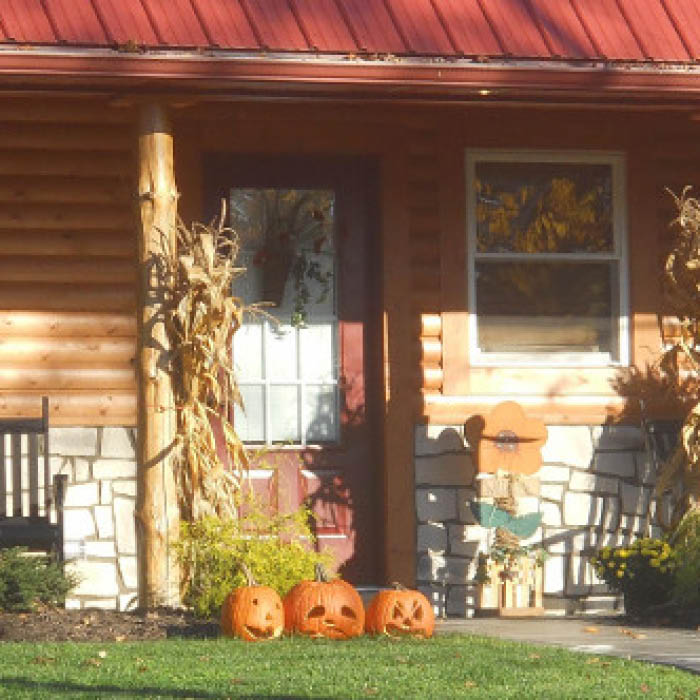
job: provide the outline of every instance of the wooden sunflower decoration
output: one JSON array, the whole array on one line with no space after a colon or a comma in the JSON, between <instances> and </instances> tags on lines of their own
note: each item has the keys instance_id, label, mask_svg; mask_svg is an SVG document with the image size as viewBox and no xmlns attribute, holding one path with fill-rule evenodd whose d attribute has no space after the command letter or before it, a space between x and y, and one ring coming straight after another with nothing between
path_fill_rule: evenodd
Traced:
<instances>
[{"instance_id":1,"label":"wooden sunflower decoration","mask_svg":"<svg viewBox=\"0 0 700 700\"><path fill-rule=\"evenodd\" d=\"M487 416L478 442L477 459L478 472L485 473L509 472L513 474L532 475L541 467L541 449L547 438L547 429L541 420L527 417L522 407L514 401L507 401L497 405Z\"/></svg>"}]
</instances>

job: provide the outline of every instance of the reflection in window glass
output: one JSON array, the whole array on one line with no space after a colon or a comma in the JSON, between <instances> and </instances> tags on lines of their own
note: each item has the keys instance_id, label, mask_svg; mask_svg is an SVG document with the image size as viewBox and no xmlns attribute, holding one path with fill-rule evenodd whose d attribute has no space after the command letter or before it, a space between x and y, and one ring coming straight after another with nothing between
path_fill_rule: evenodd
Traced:
<instances>
[{"instance_id":1,"label":"reflection in window glass","mask_svg":"<svg viewBox=\"0 0 700 700\"><path fill-rule=\"evenodd\" d=\"M478 345L485 352L584 352L607 353L615 360L617 351L617 320L619 312L615 290L618 286L617 265L613 263L516 262L510 263L485 261L477 263L476 274L478 329Z\"/></svg>"},{"instance_id":2,"label":"reflection in window glass","mask_svg":"<svg viewBox=\"0 0 700 700\"><path fill-rule=\"evenodd\" d=\"M520 162L480 162L476 164L477 220L477 251L482 252L558 253L570 253L612 251L614 243L612 213L612 171L608 164Z\"/></svg>"},{"instance_id":3,"label":"reflection in window glass","mask_svg":"<svg viewBox=\"0 0 700 700\"><path fill-rule=\"evenodd\" d=\"M237 279L235 293L249 302L271 302L265 309L275 320L261 316L248 319L234 336L233 349L234 361L246 409L235 408L234 419L242 439L247 442L302 444L338 441L338 370L334 232L335 200L332 190L278 189L233 189L230 193L231 226L242 239L241 261L248 271ZM300 295L303 296L305 319L302 325L291 325L290 320L298 309Z\"/></svg>"}]
</instances>

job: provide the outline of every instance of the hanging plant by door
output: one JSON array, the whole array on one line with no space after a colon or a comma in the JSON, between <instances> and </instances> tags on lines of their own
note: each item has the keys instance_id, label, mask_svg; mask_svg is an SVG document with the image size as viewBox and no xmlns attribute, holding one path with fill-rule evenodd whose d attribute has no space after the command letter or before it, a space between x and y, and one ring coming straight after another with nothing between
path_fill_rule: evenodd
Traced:
<instances>
[{"instance_id":1,"label":"hanging plant by door","mask_svg":"<svg viewBox=\"0 0 700 700\"><path fill-rule=\"evenodd\" d=\"M324 302L331 290L333 278L332 257L334 209L334 195L331 190L315 189L234 189L231 193L231 225L241 238L244 248L252 254L252 268L260 271L260 299L280 309L289 300L291 325L300 326L307 322L310 305ZM284 298L287 293L292 295L288 299Z\"/></svg>"}]
</instances>

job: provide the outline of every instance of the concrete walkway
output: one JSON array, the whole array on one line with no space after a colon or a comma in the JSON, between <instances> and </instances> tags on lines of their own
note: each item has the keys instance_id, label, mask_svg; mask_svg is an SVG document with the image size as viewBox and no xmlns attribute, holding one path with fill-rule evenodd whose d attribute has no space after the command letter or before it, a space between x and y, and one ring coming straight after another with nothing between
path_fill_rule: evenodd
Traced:
<instances>
[{"instance_id":1,"label":"concrete walkway","mask_svg":"<svg viewBox=\"0 0 700 700\"><path fill-rule=\"evenodd\" d=\"M700 631L638 626L624 624L623 619L612 617L587 617L565 618L543 617L519 619L481 618L441 620L436 626L436 633L455 632L494 637L537 644L561 646L571 650L598 655L608 655L670 665L700 674Z\"/></svg>"}]
</instances>

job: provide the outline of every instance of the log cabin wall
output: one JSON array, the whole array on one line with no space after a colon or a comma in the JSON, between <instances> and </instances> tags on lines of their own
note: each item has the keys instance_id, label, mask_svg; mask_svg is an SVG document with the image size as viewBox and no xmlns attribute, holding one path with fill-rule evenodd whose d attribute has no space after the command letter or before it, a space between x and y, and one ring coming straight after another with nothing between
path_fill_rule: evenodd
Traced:
<instances>
[{"instance_id":1,"label":"log cabin wall","mask_svg":"<svg viewBox=\"0 0 700 700\"><path fill-rule=\"evenodd\" d=\"M50 424L80 426L135 425L135 292L134 157L135 138L128 113L91 99L0 98L0 415L21 416L38 414L42 394L50 396Z\"/></svg>"},{"instance_id":2,"label":"log cabin wall","mask_svg":"<svg viewBox=\"0 0 700 700\"><path fill-rule=\"evenodd\" d=\"M176 179L181 193L180 212L186 221L203 216L203 152L230 152L272 154L370 155L380 164L382 254L384 351L383 472L386 580L421 581L427 591L446 602L446 570L455 587L450 611L464 611L462 571L468 572L470 548L463 529L470 524L460 498L470 490L471 458L460 431L464 420L505 398L516 398L552 426L589 436L626 407L611 383L617 371L600 368L574 374L552 369L471 368L467 352L465 148L595 149L625 153L627 165L628 255L633 361L642 366L658 352L658 264L673 206L663 190L700 180L692 147L699 126L685 115L594 110L394 106L194 103L175 112ZM121 502L133 488L133 450L117 426L135 426L135 255L133 115L94 100L2 99L0 109L0 415L33 415L43 394L51 396L51 425L99 429L94 460L116 459L110 470L101 461L93 483L125 479L123 493L113 505L113 522L127 522L134 507ZM127 541L119 558L116 593L120 606L133 591L135 560ZM636 464L642 448L636 435L620 460ZM447 562L424 557L424 553L443 547ZM71 457L76 482L83 480L78 453ZM437 483L438 499L423 502Z\"/></svg>"},{"instance_id":3,"label":"log cabin wall","mask_svg":"<svg viewBox=\"0 0 700 700\"><path fill-rule=\"evenodd\" d=\"M70 567L82 580L66 601L67 608L100 607L127 609L136 604L137 570L134 520L136 393L135 369L136 323L135 131L131 112L92 98L0 97L0 416L36 416L40 411L42 395L49 396L50 418L49 448L51 471L69 476L64 511L64 552Z\"/></svg>"}]
</instances>

